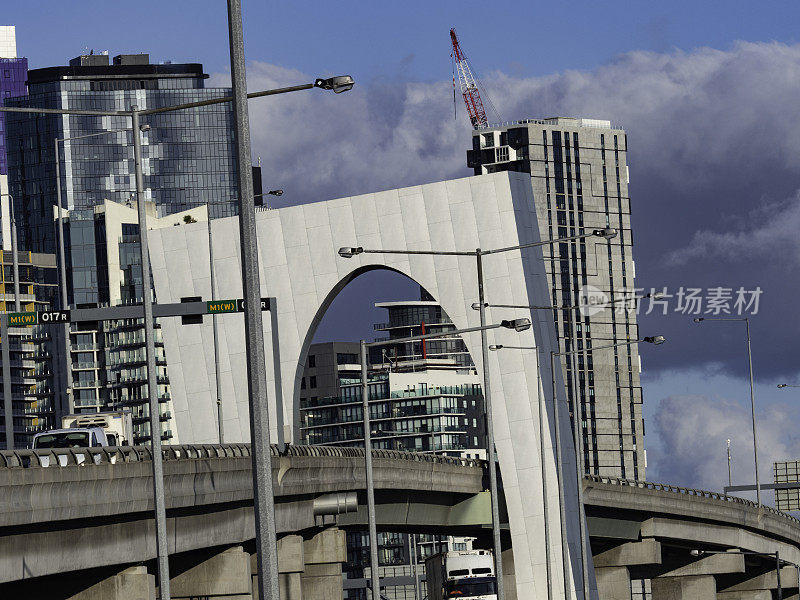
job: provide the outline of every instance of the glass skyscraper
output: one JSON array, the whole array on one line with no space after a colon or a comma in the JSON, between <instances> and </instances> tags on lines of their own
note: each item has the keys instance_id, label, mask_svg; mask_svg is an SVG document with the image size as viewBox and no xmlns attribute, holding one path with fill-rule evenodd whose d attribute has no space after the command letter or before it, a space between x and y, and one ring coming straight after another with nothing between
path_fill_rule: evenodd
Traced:
<instances>
[{"instance_id":1,"label":"glass skyscraper","mask_svg":"<svg viewBox=\"0 0 800 600\"><path fill-rule=\"evenodd\" d=\"M108 276L98 270L97 247L106 242L95 228L92 209L107 200L123 204L130 201L135 189L133 146L129 118L16 113L7 115L7 136L10 190L14 198L22 246L38 252L56 252L56 240L52 207L56 205L55 160L60 160L62 205L70 211L71 299L75 305L93 305L105 303L103 285ZM159 217L207 204L212 218L236 215L236 186L231 104L220 104L142 117L142 123L151 127L143 135L143 163L145 200L155 204ZM81 56L70 61L70 65L28 71L28 95L7 100L9 106L124 111L135 105L147 109L230 96L228 88L204 88L205 75L201 64L150 64L147 54L115 56L111 65L106 55ZM74 138L60 143L55 156L54 139Z\"/></svg>"}]
</instances>

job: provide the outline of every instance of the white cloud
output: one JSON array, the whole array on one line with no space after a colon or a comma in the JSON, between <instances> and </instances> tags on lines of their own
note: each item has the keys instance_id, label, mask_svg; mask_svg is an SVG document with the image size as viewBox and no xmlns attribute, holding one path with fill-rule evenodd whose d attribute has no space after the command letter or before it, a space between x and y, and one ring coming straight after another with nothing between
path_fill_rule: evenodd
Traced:
<instances>
[{"instance_id":1,"label":"white cloud","mask_svg":"<svg viewBox=\"0 0 800 600\"><path fill-rule=\"evenodd\" d=\"M734 485L753 484L754 478L752 423L749 409L730 399L711 398L700 395L677 395L664 398L658 403L654 418L655 433L660 443L648 446L652 468L648 469L648 479L719 492L727 483L726 439L731 439ZM800 459L800 436L795 425L795 410L784 404L773 404L759 412L757 422L760 479L762 483L771 483L773 476L772 464L775 460ZM762 492L763 501L773 503L773 492Z\"/></svg>"}]
</instances>

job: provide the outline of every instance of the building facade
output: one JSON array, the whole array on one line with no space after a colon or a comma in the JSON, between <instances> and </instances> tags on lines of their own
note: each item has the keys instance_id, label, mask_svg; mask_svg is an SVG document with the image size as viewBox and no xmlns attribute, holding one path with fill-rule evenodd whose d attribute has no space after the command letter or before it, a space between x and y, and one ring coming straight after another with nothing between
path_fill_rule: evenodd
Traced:
<instances>
[{"instance_id":1,"label":"building facade","mask_svg":"<svg viewBox=\"0 0 800 600\"><path fill-rule=\"evenodd\" d=\"M56 374L60 368L63 373L64 365L58 361L63 359L65 353L56 350L64 344L62 329L45 325L36 325L24 327L9 327L9 344L13 419L14 425L14 448L30 447L34 434L56 427L60 416L65 408L65 389ZM56 260L54 255L20 252L18 258L20 298L20 309L25 312L43 310L52 307L58 293ZM12 252L2 251L2 279L0 283L0 311L15 312ZM5 433L5 416L0 410L0 447L9 448Z\"/></svg>"},{"instance_id":2,"label":"building facade","mask_svg":"<svg viewBox=\"0 0 800 600\"><path fill-rule=\"evenodd\" d=\"M98 412L105 410L128 410L132 413L134 444L150 440L149 405L144 328L140 318L109 321L73 323L70 333L70 349L73 380L74 409L76 413ZM92 228L105 243L98 245L97 259L100 272L107 274L99 291L104 303L112 306L140 304L143 298L143 282L140 252L138 214L135 201L125 206L107 200L93 208ZM156 319L154 334L162 440L178 444L177 431L174 425L170 388L160 324ZM148 230L178 226L207 220L206 206L202 206L159 218L153 202L146 205ZM67 240L72 238L74 223L70 214L66 229ZM82 230L86 220L80 219L78 223Z\"/></svg>"},{"instance_id":3,"label":"building facade","mask_svg":"<svg viewBox=\"0 0 800 600\"><path fill-rule=\"evenodd\" d=\"M486 442L481 384L463 340L455 335L421 343L402 343L373 349L369 361L370 418L373 448L433 453L484 459ZM353 342L329 342L311 345L300 386L301 443L310 444L364 446L360 344ZM471 549L471 539L422 534L412 535L382 531L378 536L381 575L411 575L412 553L416 553L421 572L427 557L439 551ZM439 305L430 299L375 304L387 310L389 321L373 326L376 331L387 333L389 339L456 329L452 321ZM369 569L369 538L367 532L348 532L347 537L348 561L344 571L349 578L362 578ZM385 591L389 600L415 600L414 586L395 586ZM348 590L348 598L364 598L365 589ZM429 298L423 289L421 297Z\"/></svg>"},{"instance_id":4,"label":"building facade","mask_svg":"<svg viewBox=\"0 0 800 600\"><path fill-rule=\"evenodd\" d=\"M564 238L607 227L617 229L618 236L608 241L593 238L543 247L553 307L559 307L553 314L562 352L637 339L638 329L635 311L623 303L616 308L589 312L574 309L580 304L580 291L591 286L602 291L610 302L618 301L633 292L635 272L632 251L631 211L628 191L627 138L624 130L612 126L609 121L568 118L523 121L473 130L473 149L467 152L467 165L478 175L503 171L530 173L536 212L542 239ZM572 362L561 357L572 415L576 398L581 406L585 469L588 473L644 480L646 463L639 356L636 344L590 354L581 353L576 356L577 386L573 386Z\"/></svg>"},{"instance_id":5,"label":"building facade","mask_svg":"<svg viewBox=\"0 0 800 600\"><path fill-rule=\"evenodd\" d=\"M96 266L96 248L102 242L93 229L93 208L107 200L122 204L130 200L136 188L129 116L105 117L16 113L7 115L7 138L10 188L14 198L22 246L38 252L56 252L56 238L53 223L53 208L56 204L56 160L60 162L62 205L69 210L73 224L71 244L72 262L70 299L73 304L90 306L104 303L99 293L104 275ZM142 124L149 127L142 135L145 200L154 204L160 217L207 204L212 218L236 215L236 185L231 104L219 104L143 117ZM150 64L148 54L115 56L111 65L107 55L82 56L70 61L70 65L28 71L28 95L6 100L9 106L25 107L125 111L136 105L142 110L229 96L228 88L204 88L205 75L201 64ZM58 157L55 153L56 139L72 138L58 143ZM80 228L76 222L82 218L86 223Z\"/></svg>"},{"instance_id":6,"label":"building facade","mask_svg":"<svg viewBox=\"0 0 800 600\"><path fill-rule=\"evenodd\" d=\"M15 26L0 26L0 106L7 99L25 94L28 67L27 58L17 57ZM0 111L0 221L2 236L2 248L10 251L10 225L8 177L8 165L6 149L7 139L6 113Z\"/></svg>"}]
</instances>

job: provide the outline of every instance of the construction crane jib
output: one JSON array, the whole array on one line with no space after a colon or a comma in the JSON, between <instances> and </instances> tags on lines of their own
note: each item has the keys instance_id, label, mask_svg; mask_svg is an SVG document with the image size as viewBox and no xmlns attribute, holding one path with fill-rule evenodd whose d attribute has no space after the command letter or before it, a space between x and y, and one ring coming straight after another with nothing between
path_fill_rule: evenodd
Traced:
<instances>
[{"instance_id":1,"label":"construction crane jib","mask_svg":"<svg viewBox=\"0 0 800 600\"><path fill-rule=\"evenodd\" d=\"M460 46L455 29L451 29L450 34L452 45L454 62L457 69L460 88L473 128L486 127L488 123L485 111L476 80L471 71L470 66Z\"/></svg>"}]
</instances>

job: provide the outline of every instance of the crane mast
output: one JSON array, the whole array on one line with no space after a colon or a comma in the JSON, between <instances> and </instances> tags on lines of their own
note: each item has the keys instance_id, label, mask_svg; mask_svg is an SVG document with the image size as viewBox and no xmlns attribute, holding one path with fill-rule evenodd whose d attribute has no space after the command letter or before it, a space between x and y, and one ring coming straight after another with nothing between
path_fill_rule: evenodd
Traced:
<instances>
[{"instance_id":1,"label":"crane mast","mask_svg":"<svg viewBox=\"0 0 800 600\"><path fill-rule=\"evenodd\" d=\"M476 128L488 126L487 118L476 80L471 71L471 69L466 57L461 49L455 30L451 29L450 34L453 50L453 59L458 72L459 86L473 127Z\"/></svg>"}]
</instances>

